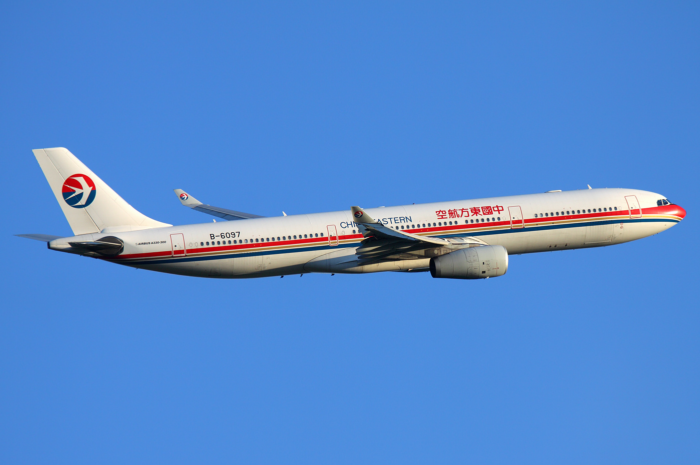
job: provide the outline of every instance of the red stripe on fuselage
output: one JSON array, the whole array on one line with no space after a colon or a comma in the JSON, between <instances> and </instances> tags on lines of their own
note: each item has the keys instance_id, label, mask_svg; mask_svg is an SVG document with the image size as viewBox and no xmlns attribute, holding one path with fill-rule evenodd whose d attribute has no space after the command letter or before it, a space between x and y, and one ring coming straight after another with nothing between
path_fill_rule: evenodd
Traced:
<instances>
[{"instance_id":1,"label":"red stripe on fuselage","mask_svg":"<svg viewBox=\"0 0 700 465\"><path fill-rule=\"evenodd\" d=\"M194 248L186 250L188 255L233 251L241 251L280 246L311 245L328 243L328 237L314 238L242 244L230 244ZM426 233L447 233L462 230L470 230L500 227L510 227L510 220L492 222L460 224L453 220L457 224L420 228L400 230L413 234ZM524 220L526 225L547 222L554 222L570 220L580 220L603 219L622 216L629 218L629 209L616 211L554 216L538 218L529 218ZM654 207L643 209L643 215L671 215L683 219L686 211L675 205L668 206ZM163 257L172 256L172 250L122 255L109 260L114 260ZM362 234L350 234L338 236L339 241L356 240L365 238Z\"/></svg>"}]
</instances>

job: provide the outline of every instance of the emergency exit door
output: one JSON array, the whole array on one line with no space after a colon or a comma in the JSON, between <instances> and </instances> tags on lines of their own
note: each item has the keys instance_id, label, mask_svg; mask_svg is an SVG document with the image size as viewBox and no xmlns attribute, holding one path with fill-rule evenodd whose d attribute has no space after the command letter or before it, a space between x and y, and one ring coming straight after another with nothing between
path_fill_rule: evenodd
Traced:
<instances>
[{"instance_id":1,"label":"emergency exit door","mask_svg":"<svg viewBox=\"0 0 700 465\"><path fill-rule=\"evenodd\" d=\"M182 255L186 255L186 251L184 238L184 234L170 234L172 250L172 256Z\"/></svg>"}]
</instances>

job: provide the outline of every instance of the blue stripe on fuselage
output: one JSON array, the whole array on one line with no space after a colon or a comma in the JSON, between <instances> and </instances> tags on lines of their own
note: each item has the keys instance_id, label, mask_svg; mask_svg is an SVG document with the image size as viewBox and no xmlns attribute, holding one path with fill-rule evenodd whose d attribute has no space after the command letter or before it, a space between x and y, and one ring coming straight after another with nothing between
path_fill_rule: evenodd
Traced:
<instances>
[{"instance_id":1,"label":"blue stripe on fuselage","mask_svg":"<svg viewBox=\"0 0 700 465\"><path fill-rule=\"evenodd\" d=\"M350 243L340 244L336 246L325 245L290 249L248 252L244 253L239 252L223 253L207 256L199 256L195 255L178 258L131 260L108 260L116 263L128 265L141 264L159 264L215 260L270 255L296 253L336 249L340 248L357 247L360 241ZM572 228L601 225L623 223L658 222L677 222L681 220L667 219L640 219L609 220L580 223L562 224L511 229L512 228L474 232L432 235L440 238L486 236L502 234Z\"/></svg>"}]
</instances>

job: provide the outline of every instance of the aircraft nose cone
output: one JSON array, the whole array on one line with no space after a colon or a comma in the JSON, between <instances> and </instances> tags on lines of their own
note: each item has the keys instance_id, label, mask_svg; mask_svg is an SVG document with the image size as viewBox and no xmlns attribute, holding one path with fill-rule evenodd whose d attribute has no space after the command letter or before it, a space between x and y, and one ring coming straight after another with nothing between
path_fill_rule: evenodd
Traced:
<instances>
[{"instance_id":1,"label":"aircraft nose cone","mask_svg":"<svg viewBox=\"0 0 700 465\"><path fill-rule=\"evenodd\" d=\"M686 210L683 208L677 205L673 205L676 207L676 212L675 210L674 214L682 219L684 219L686 215Z\"/></svg>"}]
</instances>

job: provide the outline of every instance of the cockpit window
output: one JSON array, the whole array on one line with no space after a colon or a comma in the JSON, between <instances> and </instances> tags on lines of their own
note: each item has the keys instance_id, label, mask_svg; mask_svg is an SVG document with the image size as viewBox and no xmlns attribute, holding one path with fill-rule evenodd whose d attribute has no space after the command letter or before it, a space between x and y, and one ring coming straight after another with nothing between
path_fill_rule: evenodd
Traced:
<instances>
[{"instance_id":1,"label":"cockpit window","mask_svg":"<svg viewBox=\"0 0 700 465\"><path fill-rule=\"evenodd\" d=\"M667 199L660 199L658 200L657 201L657 206L662 206L669 205L673 204Z\"/></svg>"}]
</instances>

